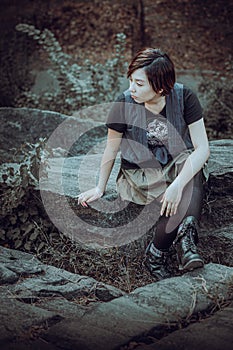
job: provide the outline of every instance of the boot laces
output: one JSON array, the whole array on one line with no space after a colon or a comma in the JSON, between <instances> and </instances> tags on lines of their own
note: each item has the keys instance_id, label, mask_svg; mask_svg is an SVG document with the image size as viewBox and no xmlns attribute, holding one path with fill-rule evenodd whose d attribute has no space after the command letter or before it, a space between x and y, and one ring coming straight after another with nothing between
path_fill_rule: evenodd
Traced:
<instances>
[{"instance_id":1,"label":"boot laces","mask_svg":"<svg viewBox=\"0 0 233 350\"><path fill-rule=\"evenodd\" d=\"M194 238L196 233L196 229L191 225L188 225L185 229L183 234L184 234L182 241L182 244L184 248L186 251L190 250L194 252L196 251L196 247L195 240Z\"/></svg>"}]
</instances>

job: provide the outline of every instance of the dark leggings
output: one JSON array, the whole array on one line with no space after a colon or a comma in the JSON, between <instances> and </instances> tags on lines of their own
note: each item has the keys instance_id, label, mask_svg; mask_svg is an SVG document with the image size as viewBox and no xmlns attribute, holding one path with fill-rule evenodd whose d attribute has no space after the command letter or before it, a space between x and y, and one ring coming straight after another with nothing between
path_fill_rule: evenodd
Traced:
<instances>
[{"instance_id":1,"label":"dark leggings","mask_svg":"<svg viewBox=\"0 0 233 350\"><path fill-rule=\"evenodd\" d=\"M193 179L188 183L184 189L181 201L178 208L177 214L170 217L160 216L158 221L155 226L155 231L154 235L153 242L156 247L161 250L168 249L172 244L177 235L177 231L178 227L184 218L190 216L194 216L198 221L200 218L203 201L203 174L201 170L200 172L195 175Z\"/></svg>"}]
</instances>

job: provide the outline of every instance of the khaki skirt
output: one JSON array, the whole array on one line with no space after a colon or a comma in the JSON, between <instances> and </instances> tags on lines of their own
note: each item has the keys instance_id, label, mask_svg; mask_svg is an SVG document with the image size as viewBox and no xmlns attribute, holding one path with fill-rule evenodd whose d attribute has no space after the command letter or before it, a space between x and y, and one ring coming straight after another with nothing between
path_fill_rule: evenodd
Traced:
<instances>
[{"instance_id":1,"label":"khaki skirt","mask_svg":"<svg viewBox=\"0 0 233 350\"><path fill-rule=\"evenodd\" d=\"M142 205L148 204L163 194L170 183L172 183L178 174L187 158L193 152L190 150L186 150L174 158L163 168L154 168L124 169L120 169L117 179L117 191L122 200L124 200L136 203ZM206 180L208 180L208 170L206 164L203 169L203 173Z\"/></svg>"}]
</instances>

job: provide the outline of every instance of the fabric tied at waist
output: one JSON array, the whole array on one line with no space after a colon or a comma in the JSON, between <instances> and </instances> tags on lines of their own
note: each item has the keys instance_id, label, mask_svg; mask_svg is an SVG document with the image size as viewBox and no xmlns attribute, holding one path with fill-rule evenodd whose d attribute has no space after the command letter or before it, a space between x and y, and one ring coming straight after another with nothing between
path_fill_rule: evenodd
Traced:
<instances>
[{"instance_id":1,"label":"fabric tied at waist","mask_svg":"<svg viewBox=\"0 0 233 350\"><path fill-rule=\"evenodd\" d=\"M150 148L152 152L155 157L159 162L160 164L165 165L166 165L171 158L171 156L168 152L167 148L166 147L162 145L163 146L157 146L151 147L150 145Z\"/></svg>"}]
</instances>

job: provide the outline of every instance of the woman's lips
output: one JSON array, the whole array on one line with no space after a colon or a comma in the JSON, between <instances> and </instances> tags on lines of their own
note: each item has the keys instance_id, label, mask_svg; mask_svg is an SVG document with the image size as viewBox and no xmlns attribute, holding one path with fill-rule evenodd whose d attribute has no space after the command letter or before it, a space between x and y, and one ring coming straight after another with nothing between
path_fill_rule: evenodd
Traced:
<instances>
[{"instance_id":1,"label":"woman's lips","mask_svg":"<svg viewBox=\"0 0 233 350\"><path fill-rule=\"evenodd\" d=\"M130 96L134 99L138 98L136 96L132 95Z\"/></svg>"}]
</instances>

